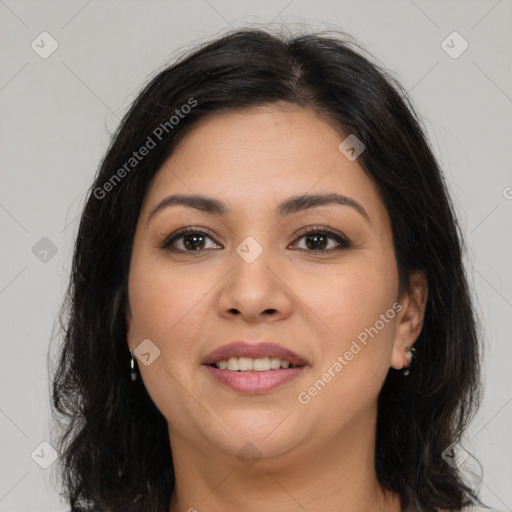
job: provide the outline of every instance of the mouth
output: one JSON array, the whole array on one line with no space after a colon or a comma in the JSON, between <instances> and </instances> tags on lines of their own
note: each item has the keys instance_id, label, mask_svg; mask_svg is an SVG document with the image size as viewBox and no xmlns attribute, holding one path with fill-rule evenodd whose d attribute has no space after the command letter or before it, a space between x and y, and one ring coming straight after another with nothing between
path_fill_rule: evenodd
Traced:
<instances>
[{"instance_id":1,"label":"mouth","mask_svg":"<svg viewBox=\"0 0 512 512\"><path fill-rule=\"evenodd\" d=\"M308 365L307 361L293 351L272 343L264 343L252 344L244 342L236 342L221 347L208 354L201 364L211 376L219 383L241 393L252 394L261 394L272 390L298 377Z\"/></svg>"},{"instance_id":2,"label":"mouth","mask_svg":"<svg viewBox=\"0 0 512 512\"><path fill-rule=\"evenodd\" d=\"M275 357L264 356L259 358L241 357L231 357L228 359L223 359L209 365L207 365L212 367L236 372L239 371L257 371L261 372L266 371L270 371L282 369L291 369L299 367L304 365L295 365L288 360Z\"/></svg>"}]
</instances>

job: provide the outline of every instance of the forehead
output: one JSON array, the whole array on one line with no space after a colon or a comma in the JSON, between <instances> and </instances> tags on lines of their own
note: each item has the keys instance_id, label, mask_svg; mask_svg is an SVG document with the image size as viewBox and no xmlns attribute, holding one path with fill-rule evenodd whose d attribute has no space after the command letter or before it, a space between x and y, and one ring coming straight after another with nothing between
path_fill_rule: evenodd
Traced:
<instances>
[{"instance_id":1,"label":"forehead","mask_svg":"<svg viewBox=\"0 0 512 512\"><path fill-rule=\"evenodd\" d=\"M312 110L291 104L281 103L250 108L235 112L216 114L201 121L185 135L153 180L145 200L144 213L157 202L170 193L201 194L218 197L235 210L245 209L259 205L272 205L294 195L331 191L357 197L357 201L363 204L370 214L378 217L386 213L373 181L368 177L356 160L352 161L339 151L338 146L347 135Z\"/></svg>"}]
</instances>

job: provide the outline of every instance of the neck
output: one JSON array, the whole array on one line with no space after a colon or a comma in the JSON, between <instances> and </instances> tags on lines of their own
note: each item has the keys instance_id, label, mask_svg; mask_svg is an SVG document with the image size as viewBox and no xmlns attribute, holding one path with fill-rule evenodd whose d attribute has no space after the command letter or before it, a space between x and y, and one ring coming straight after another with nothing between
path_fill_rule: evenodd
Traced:
<instances>
[{"instance_id":1,"label":"neck","mask_svg":"<svg viewBox=\"0 0 512 512\"><path fill-rule=\"evenodd\" d=\"M248 467L235 456L228 456L223 452L211 450L207 452L172 430L170 436L176 481L169 512L178 512L242 510L249 512L268 510L275 512L296 512L300 510L311 512L361 512L369 510L377 512L401 512L399 496L384 491L377 482L374 464L375 414L369 421L359 423L356 428L346 428L328 442L321 443L313 441L277 457L263 457Z\"/></svg>"}]
</instances>

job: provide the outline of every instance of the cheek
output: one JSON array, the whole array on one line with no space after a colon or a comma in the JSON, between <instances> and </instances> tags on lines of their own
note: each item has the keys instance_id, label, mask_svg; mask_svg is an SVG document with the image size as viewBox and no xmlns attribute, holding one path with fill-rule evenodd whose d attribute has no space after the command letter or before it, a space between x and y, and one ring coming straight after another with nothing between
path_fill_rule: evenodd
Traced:
<instances>
[{"instance_id":1,"label":"cheek","mask_svg":"<svg viewBox=\"0 0 512 512\"><path fill-rule=\"evenodd\" d=\"M396 310L392 308L395 303L397 283L393 272L383 272L381 266L352 267L336 273L323 290L316 288L314 292L318 313L329 330L329 336L322 336L318 347L316 364L299 397L299 402L305 405L303 413L320 418L324 425L334 425L338 428L366 415L372 413L377 397L389 370L393 344Z\"/></svg>"},{"instance_id":2,"label":"cheek","mask_svg":"<svg viewBox=\"0 0 512 512\"><path fill-rule=\"evenodd\" d=\"M201 322L205 315L203 299L211 287L208 279L196 279L192 272L184 273L178 269L170 270L169 266L151 264L146 261L140 266L135 259L130 273L129 292L132 315L130 321L129 335L132 346L136 346L144 340L149 339L158 347L159 355L148 367L138 361L138 368L146 389L154 402L171 425L180 425L185 430L193 421L194 414L200 416L200 407L190 400L188 390L193 388L193 384L190 366L194 345L199 338L200 332L206 328Z\"/></svg>"},{"instance_id":3,"label":"cheek","mask_svg":"<svg viewBox=\"0 0 512 512\"><path fill-rule=\"evenodd\" d=\"M135 258L132 262L129 284L129 292L132 315L132 322L138 337L146 337L155 340L161 349L165 348L173 338L177 332L190 322L188 315L192 314L200 304L201 299L207 294L209 287L209 279L203 279L194 271L171 266L160 260L152 262L150 258Z\"/></svg>"},{"instance_id":4,"label":"cheek","mask_svg":"<svg viewBox=\"0 0 512 512\"><path fill-rule=\"evenodd\" d=\"M149 366L139 365L139 369L147 389L161 408L167 412L166 417L172 417L182 398L186 399L188 395L183 392L183 385L187 390L194 387L195 374L193 368L201 363L198 347L206 335L212 335L212 312L216 306L212 302L212 295L219 280L219 275L214 271L194 265L172 265L163 257L152 258L146 255L134 256L130 273L129 291L132 314L130 322L130 335L132 346L137 346L143 339L149 339L157 346L160 353L158 358ZM169 396L173 397L171 410Z\"/></svg>"},{"instance_id":5,"label":"cheek","mask_svg":"<svg viewBox=\"0 0 512 512\"><path fill-rule=\"evenodd\" d=\"M317 405L331 401L342 404L337 410L338 415L348 414L355 409L367 407L375 400L389 370L395 332L396 302L398 287L398 276L393 255L391 252L388 257L367 257L355 258L351 263L337 269L322 286L309 287L313 306L328 329L328 336L324 336L318 348L318 363L312 377L312 385L316 379L327 382L325 389L321 382L317 387L323 391Z\"/></svg>"},{"instance_id":6,"label":"cheek","mask_svg":"<svg viewBox=\"0 0 512 512\"><path fill-rule=\"evenodd\" d=\"M385 314L387 310L391 308L396 299L398 286L396 273L393 266L369 265L351 265L343 268L330 275L324 286L311 289L311 294L315 296L311 301L319 312L319 314L333 335L342 342L355 338L361 331L374 325L379 319L381 314Z\"/></svg>"}]
</instances>

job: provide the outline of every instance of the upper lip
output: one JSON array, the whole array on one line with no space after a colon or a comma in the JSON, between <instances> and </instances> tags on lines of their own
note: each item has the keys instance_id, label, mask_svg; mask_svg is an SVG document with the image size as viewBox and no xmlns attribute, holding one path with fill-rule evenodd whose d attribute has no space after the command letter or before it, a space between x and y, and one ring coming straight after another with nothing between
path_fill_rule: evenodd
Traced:
<instances>
[{"instance_id":1,"label":"upper lip","mask_svg":"<svg viewBox=\"0 0 512 512\"><path fill-rule=\"evenodd\" d=\"M222 360L226 360L232 357L247 357L255 359L267 356L270 357L278 357L289 362L295 366L303 366L308 364L306 360L294 352L274 343L266 342L251 343L242 341L237 341L222 346L212 351L203 359L202 364L207 365L214 364Z\"/></svg>"}]
</instances>

